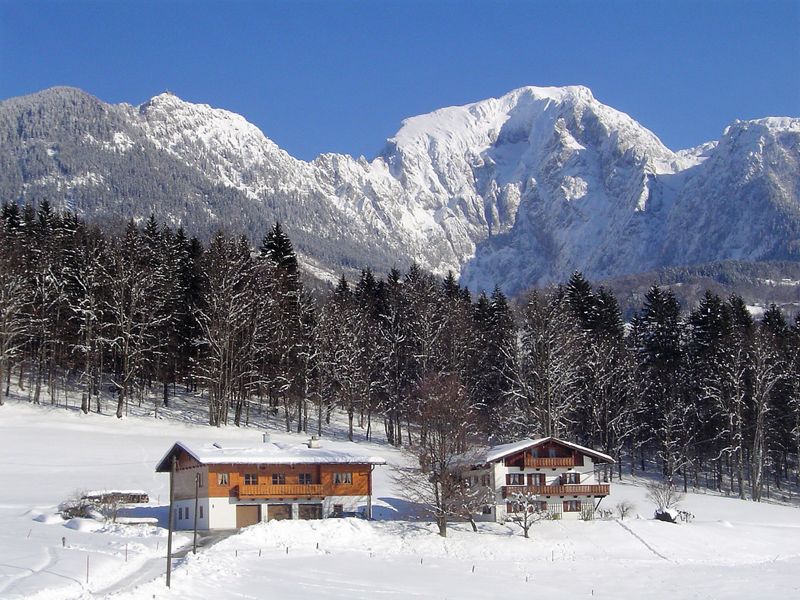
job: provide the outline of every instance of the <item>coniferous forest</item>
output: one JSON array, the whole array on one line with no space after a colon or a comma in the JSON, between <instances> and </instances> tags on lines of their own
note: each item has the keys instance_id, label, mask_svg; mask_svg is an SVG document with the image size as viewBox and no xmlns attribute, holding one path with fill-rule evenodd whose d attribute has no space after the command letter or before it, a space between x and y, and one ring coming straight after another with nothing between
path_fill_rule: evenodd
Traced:
<instances>
[{"instance_id":1,"label":"coniferous forest","mask_svg":"<svg viewBox=\"0 0 800 600\"><path fill-rule=\"evenodd\" d=\"M69 213L56 213L43 201L38 207L4 204L0 220L0 405L16 385L35 403L61 404L67 393L78 398L83 412L112 410L121 418L130 402L155 394L166 407L178 391L195 392L191 397L205 404L210 425L245 425L254 406L280 415L288 431L322 433L333 409L347 414L351 440L356 429L370 438L377 427L394 446L413 445L444 422L463 441L499 443L525 436L560 436L601 450L617 458L619 474L657 468L676 483L722 489L759 501L768 485L782 486L800 476L800 314L789 322L774 305L755 323L741 297L721 298L708 291L696 306L682 308L670 291L653 286L632 322L624 324L615 295L574 274L567 285L534 291L511 303L499 289L474 297L451 274L442 280L412 265L405 274L393 269L383 277L364 269L356 282L342 279L328 293L313 293L304 286L289 236L276 223L254 249L249 239L218 233L206 244L153 218L119 232L105 231ZM113 392L114 406L106 406L109 391Z\"/></svg>"}]
</instances>

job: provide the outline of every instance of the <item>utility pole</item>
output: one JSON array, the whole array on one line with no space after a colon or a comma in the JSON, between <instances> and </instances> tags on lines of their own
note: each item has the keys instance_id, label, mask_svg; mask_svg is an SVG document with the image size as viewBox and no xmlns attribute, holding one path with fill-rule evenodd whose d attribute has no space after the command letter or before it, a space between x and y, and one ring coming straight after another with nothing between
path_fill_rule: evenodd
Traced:
<instances>
[{"instance_id":1,"label":"utility pole","mask_svg":"<svg viewBox=\"0 0 800 600\"><path fill-rule=\"evenodd\" d=\"M196 554L197 540L197 533L198 511L199 485L200 473L198 472L195 477L195 494L194 517L193 547L193 554Z\"/></svg>"},{"instance_id":2,"label":"utility pole","mask_svg":"<svg viewBox=\"0 0 800 600\"><path fill-rule=\"evenodd\" d=\"M173 524L174 518L173 519L174 488L174 484L176 469L177 458L174 454L171 461L170 480L169 505L168 520L167 560L166 585L169 589L171 582L171 564Z\"/></svg>"}]
</instances>

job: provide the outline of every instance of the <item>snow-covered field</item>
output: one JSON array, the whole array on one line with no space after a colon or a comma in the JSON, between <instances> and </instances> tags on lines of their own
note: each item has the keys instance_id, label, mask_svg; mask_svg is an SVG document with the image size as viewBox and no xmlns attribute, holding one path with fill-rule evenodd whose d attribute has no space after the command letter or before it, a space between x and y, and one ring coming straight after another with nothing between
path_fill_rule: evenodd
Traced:
<instances>
[{"instance_id":1,"label":"snow-covered field","mask_svg":"<svg viewBox=\"0 0 800 600\"><path fill-rule=\"evenodd\" d=\"M286 599L464 599L517 599L549 596L599 598L723 598L800 597L800 509L792 506L750 502L704 494L689 494L681 506L697 516L691 524L671 525L646 518L589 522L545 522L533 527L531 540L525 540L515 526L483 525L477 534L465 525L454 525L447 539L439 538L430 524L409 519L408 506L394 488L388 466L376 472L377 520L282 521L260 524L176 561L170 591L164 586L166 531L151 525L106 525L90 520L63 520L55 514L57 504L78 489L142 489L149 492L153 505L137 513L164 518L169 478L152 470L172 441L260 441L257 429L215 428L136 416L123 419L11 402L0 409L0 464L4 476L0 491L0 598L71 599L75 598ZM610 508L622 499L631 500L642 517L653 513L641 485L617 482L603 506ZM395 464L405 458L383 444L369 448ZM186 546L191 537L177 533L176 547ZM273 439L307 439L273 432Z\"/></svg>"}]
</instances>

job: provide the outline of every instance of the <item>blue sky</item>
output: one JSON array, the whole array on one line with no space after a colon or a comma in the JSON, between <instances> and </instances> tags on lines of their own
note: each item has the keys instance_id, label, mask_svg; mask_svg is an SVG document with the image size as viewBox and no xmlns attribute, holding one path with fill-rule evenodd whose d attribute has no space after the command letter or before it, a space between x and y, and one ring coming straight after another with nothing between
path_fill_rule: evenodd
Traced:
<instances>
[{"instance_id":1,"label":"blue sky","mask_svg":"<svg viewBox=\"0 0 800 600\"><path fill-rule=\"evenodd\" d=\"M77 85L105 101L137 104L167 89L190 101L206 103L241 113L291 154L307 159L327 150L373 157L405 117L498 95L524 85L588 85L598 99L635 117L675 150L717 138L730 121L770 115L800 116L800 0L716 1L560 1L556 2L380 1L207 2L199 1L78 1L0 0L0 98L22 95L55 85Z\"/></svg>"}]
</instances>

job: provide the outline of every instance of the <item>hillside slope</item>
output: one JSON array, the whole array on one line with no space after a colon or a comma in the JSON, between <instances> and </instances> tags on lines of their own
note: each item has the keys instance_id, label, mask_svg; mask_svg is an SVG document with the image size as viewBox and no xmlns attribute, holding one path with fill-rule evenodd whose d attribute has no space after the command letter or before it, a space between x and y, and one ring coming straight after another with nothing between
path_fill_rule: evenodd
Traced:
<instances>
[{"instance_id":1,"label":"hillside slope","mask_svg":"<svg viewBox=\"0 0 800 600\"><path fill-rule=\"evenodd\" d=\"M7 480L16 482L0 494L0 597L10 600L84 600L110 597L129 600L215 598L300 598L406 599L523 599L538 595L654 599L795 597L800 589L796 574L800 563L800 512L795 506L752 502L704 494L689 494L682 506L695 514L694 522L675 525L649 520L650 505L640 482L614 483L602 507L612 508L617 501L631 500L642 517L623 521L548 521L534 526L531 539L524 539L516 525L483 524L477 534L466 524L452 526L445 540L437 535L434 524L417 520L391 478L391 465L375 469L376 521L333 519L318 521L275 521L256 525L212 547L175 561L171 590L164 586L166 530L152 525L103 524L89 519L61 520L55 506L78 489L144 489L153 501L137 513L164 517L169 477L154 472L155 464L176 439L201 442L260 443L263 427L217 428L143 416L120 419L13 400L0 409L0 444ZM395 465L406 460L399 450L377 443L360 442ZM271 431L277 441L308 438L281 432L277 421ZM191 544L190 532L177 533L175 549ZM172 411L190 408L176 403Z\"/></svg>"}]
</instances>

